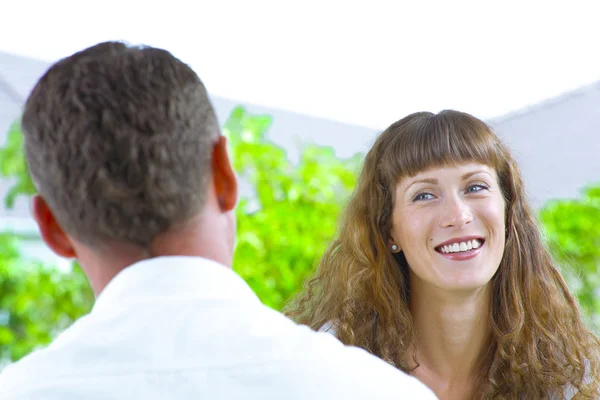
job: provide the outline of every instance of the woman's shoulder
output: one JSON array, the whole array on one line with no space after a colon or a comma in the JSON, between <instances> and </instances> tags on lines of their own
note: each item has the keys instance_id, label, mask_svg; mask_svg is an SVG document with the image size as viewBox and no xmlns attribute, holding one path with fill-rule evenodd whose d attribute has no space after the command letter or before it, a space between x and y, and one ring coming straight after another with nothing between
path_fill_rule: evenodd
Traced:
<instances>
[{"instance_id":1,"label":"woman's shoulder","mask_svg":"<svg viewBox=\"0 0 600 400\"><path fill-rule=\"evenodd\" d=\"M572 400L578 392L578 391L575 386L574 387L572 384L568 384L562 387L562 393L557 393L553 396L551 396L549 400L561 400L563 399L568 400Z\"/></svg>"},{"instance_id":2,"label":"woman's shoulder","mask_svg":"<svg viewBox=\"0 0 600 400\"><path fill-rule=\"evenodd\" d=\"M332 336L336 336L337 329L334 323L330 321L328 321L317 331L321 332L325 332L334 335Z\"/></svg>"},{"instance_id":3,"label":"woman's shoulder","mask_svg":"<svg viewBox=\"0 0 600 400\"><path fill-rule=\"evenodd\" d=\"M578 398L577 395L579 392L576 386L570 383L562 387L562 393L559 393L551 397L550 400L557 400L561 399L570 400L575 400ZM583 387L592 383L592 377L590 371L590 365L589 361L585 361L586 372L582 384Z\"/></svg>"}]
</instances>

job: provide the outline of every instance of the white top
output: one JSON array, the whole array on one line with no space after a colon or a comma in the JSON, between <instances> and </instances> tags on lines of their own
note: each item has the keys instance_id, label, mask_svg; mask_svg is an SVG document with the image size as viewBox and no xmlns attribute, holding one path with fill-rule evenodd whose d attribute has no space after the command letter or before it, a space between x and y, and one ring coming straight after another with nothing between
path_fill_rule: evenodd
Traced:
<instances>
[{"instance_id":1,"label":"white top","mask_svg":"<svg viewBox=\"0 0 600 400\"><path fill-rule=\"evenodd\" d=\"M434 395L424 385L361 349L345 346L330 334L314 332L305 326L300 326L273 310L263 305L243 280L228 268L206 259L191 257L164 257L141 262L127 268L116 276L102 292L90 314L80 319L54 341L48 348L36 352L5 369L0 376L0 399L70 400L75 399L277 399L435 399Z\"/></svg>"},{"instance_id":2,"label":"white top","mask_svg":"<svg viewBox=\"0 0 600 400\"><path fill-rule=\"evenodd\" d=\"M578 392L577 388L571 384L568 384L563 387L562 393L556 393L550 396L548 400L572 400ZM334 336L336 335L336 327L331 322L327 322L318 330L321 332L326 332ZM586 367L587 373L584 375L583 386L590 384L592 382L591 375L589 372L590 368L589 361L586 361Z\"/></svg>"}]
</instances>

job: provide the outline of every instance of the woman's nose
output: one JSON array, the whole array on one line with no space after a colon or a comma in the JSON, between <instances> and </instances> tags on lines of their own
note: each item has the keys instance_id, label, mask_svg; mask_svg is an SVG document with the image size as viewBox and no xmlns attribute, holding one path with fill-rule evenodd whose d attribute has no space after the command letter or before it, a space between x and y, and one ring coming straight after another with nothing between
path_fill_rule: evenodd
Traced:
<instances>
[{"instance_id":1,"label":"woman's nose","mask_svg":"<svg viewBox=\"0 0 600 400\"><path fill-rule=\"evenodd\" d=\"M444 203L444 207L442 209L441 223L442 227L450 227L461 228L473 220L473 214L471 209L464 199L459 196L452 196L451 198L447 198Z\"/></svg>"}]
</instances>

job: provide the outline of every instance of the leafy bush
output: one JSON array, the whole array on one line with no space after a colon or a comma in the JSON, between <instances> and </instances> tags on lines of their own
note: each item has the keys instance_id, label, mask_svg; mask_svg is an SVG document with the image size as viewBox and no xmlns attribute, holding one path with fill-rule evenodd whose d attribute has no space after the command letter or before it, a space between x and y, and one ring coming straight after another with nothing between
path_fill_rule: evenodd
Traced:
<instances>
[{"instance_id":1,"label":"leafy bush","mask_svg":"<svg viewBox=\"0 0 600 400\"><path fill-rule=\"evenodd\" d=\"M31 196L35 194L36 190L29 174L23 150L23 138L19 123L14 123L9 130L6 143L0 149L0 178L7 178L15 181L15 183L9 190L4 200L6 208L12 208L17 197L20 196Z\"/></svg>"},{"instance_id":2,"label":"leafy bush","mask_svg":"<svg viewBox=\"0 0 600 400\"><path fill-rule=\"evenodd\" d=\"M600 186L591 186L583 190L581 199L554 201L548 203L541 211L540 216L543 223L549 246L552 251L557 262L561 265L563 274L577 297L585 313L590 319L596 330L600 333Z\"/></svg>"},{"instance_id":3,"label":"leafy bush","mask_svg":"<svg viewBox=\"0 0 600 400\"><path fill-rule=\"evenodd\" d=\"M356 175L362 159L361 155L343 160L337 158L331 148L309 145L301 148L299 163L291 163L284 150L268 141L265 135L272 122L269 116L251 115L236 107L222 129L230 141L234 167L241 177L242 194L237 212L238 222L237 248L234 258L234 268L249 284L263 302L275 309L280 309L288 298L301 288L303 280L313 269L329 239L335 234L339 212L356 183ZM76 264L71 272L27 260L18 253L18 237L5 233L0 235L0 360L17 360L38 346L46 345L53 336L90 309L93 301L91 291L80 268ZM589 317L600 314L600 302L597 289L600 285L598 267L600 263L600 187L588 188L581 199L549 203L540 213L550 245L568 280ZM18 196L31 196L35 190L28 173L22 149L22 136L18 125L13 125L6 144L0 150L0 177L13 179L15 183L4 202L10 207Z\"/></svg>"},{"instance_id":4,"label":"leafy bush","mask_svg":"<svg viewBox=\"0 0 600 400\"><path fill-rule=\"evenodd\" d=\"M89 311L93 300L93 296L87 280L79 267L75 264L72 271L66 272L54 267L25 259L19 253L15 237L4 232L0 237L0 360L16 361L38 347L48 344L56 334L69 326L73 321Z\"/></svg>"},{"instance_id":5,"label":"leafy bush","mask_svg":"<svg viewBox=\"0 0 600 400\"><path fill-rule=\"evenodd\" d=\"M38 347L48 344L56 334L70 325L73 321L89 311L93 301L93 295L88 283L80 268L75 263L71 271L63 271L56 267L27 259L19 253L19 237L8 232L0 232L0 362L16 361ZM30 196L36 192L28 172L22 149L22 137L19 125L14 123L9 132L7 142L0 149L0 177L8 178L15 181L4 200L7 207L12 207L16 198L21 195Z\"/></svg>"},{"instance_id":6,"label":"leafy bush","mask_svg":"<svg viewBox=\"0 0 600 400\"><path fill-rule=\"evenodd\" d=\"M224 134L229 137L233 154L234 166L244 183L248 184L254 191L242 197L237 211L238 225L237 247L234 259L234 268L249 284L265 304L280 310L285 301L296 291L302 287L302 282L315 266L327 243L335 233L339 213L354 186L361 159L360 155L346 160L337 159L331 148L312 145L303 147L298 165L291 164L283 149L268 142L264 136L272 121L269 117L247 115L242 108L236 108L224 126Z\"/></svg>"},{"instance_id":7,"label":"leafy bush","mask_svg":"<svg viewBox=\"0 0 600 400\"><path fill-rule=\"evenodd\" d=\"M322 252L327 241L334 234L340 209L355 183L356 171L361 160L358 156L348 160L337 159L331 148L308 146L302 149L300 160L297 164L290 163L284 150L266 140L265 135L271 124L269 116L249 115L241 108L236 108L222 129L229 139L235 167L242 181L242 186L252 189L243 190L237 212L238 224L237 248L234 258L234 268L249 284L265 304L277 309L298 289ZM53 336L89 310L93 301L91 291L79 267L75 266L70 274L56 268L27 260L18 254L18 237L6 233L0 236L0 323L5 320L6 324L0 327L0 359L17 360L37 346L47 344ZM7 141L0 151L0 176L16 181L4 202L10 208L18 196L31 196L36 192L28 172L23 153L20 127L16 123L10 130Z\"/></svg>"}]
</instances>

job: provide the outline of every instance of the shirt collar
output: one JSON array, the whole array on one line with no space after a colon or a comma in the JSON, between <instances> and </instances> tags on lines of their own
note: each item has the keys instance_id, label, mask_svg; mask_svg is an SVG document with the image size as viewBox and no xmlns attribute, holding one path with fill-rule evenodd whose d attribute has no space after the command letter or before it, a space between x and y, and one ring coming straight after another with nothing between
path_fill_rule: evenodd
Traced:
<instances>
[{"instance_id":1,"label":"shirt collar","mask_svg":"<svg viewBox=\"0 0 600 400\"><path fill-rule=\"evenodd\" d=\"M124 269L113 278L100 294L96 300L93 311L115 307L123 308L124 302L163 297L174 297L217 300L230 300L259 301L256 295L241 277L228 267L214 261L200 257L176 256L154 258L138 262Z\"/></svg>"}]
</instances>

